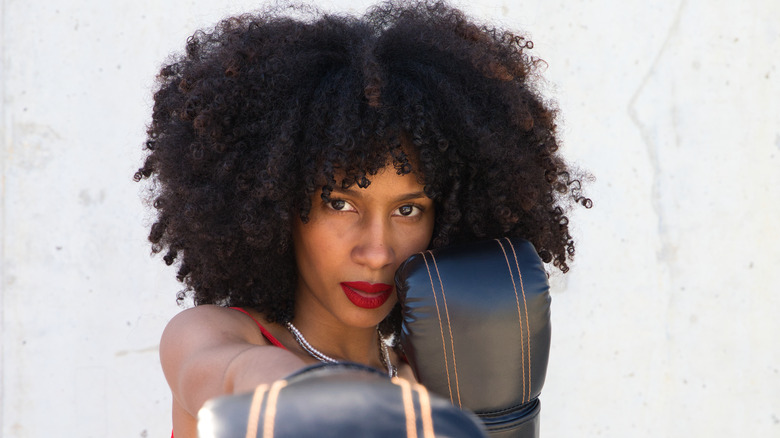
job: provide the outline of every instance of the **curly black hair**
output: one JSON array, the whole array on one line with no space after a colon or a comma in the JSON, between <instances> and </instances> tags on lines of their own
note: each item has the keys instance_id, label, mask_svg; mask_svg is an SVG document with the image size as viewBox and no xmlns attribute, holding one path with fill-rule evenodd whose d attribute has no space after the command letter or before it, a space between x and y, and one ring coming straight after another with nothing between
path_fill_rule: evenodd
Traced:
<instances>
[{"instance_id":1,"label":"curly black hair","mask_svg":"<svg viewBox=\"0 0 780 438\"><path fill-rule=\"evenodd\" d=\"M136 181L152 177L150 198L158 214L149 236L154 254L163 251L167 265L179 261L178 279L186 285L179 298L192 294L195 303L254 307L272 322L292 319L296 271L291 238L292 221L297 215L306 223L312 198L319 190L326 201L337 182L334 175L344 175L342 186L368 186L371 176L392 162L399 174L415 172L422 178L425 193L434 201L436 216L431 247L500 236L520 236L534 243L542 260L566 272L575 248L565 212L575 201L589 208L591 201L580 194L580 184L558 152L554 107L539 94L539 60L528 53L534 44L523 36L477 23L443 2L390 1L373 7L362 17L320 13L308 8L276 9L225 19L210 31L198 31L188 39L186 50L161 69L146 144L147 158L135 175Z\"/></svg>"}]
</instances>

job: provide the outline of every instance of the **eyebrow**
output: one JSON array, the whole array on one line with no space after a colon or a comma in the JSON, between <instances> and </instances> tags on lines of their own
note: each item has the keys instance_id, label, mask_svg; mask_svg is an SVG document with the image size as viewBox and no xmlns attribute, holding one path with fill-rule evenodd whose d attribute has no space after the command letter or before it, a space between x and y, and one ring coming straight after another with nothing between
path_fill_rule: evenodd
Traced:
<instances>
[{"instance_id":1,"label":"eyebrow","mask_svg":"<svg viewBox=\"0 0 780 438\"><path fill-rule=\"evenodd\" d=\"M394 202L403 201L422 198L428 198L423 191L418 191L416 192L412 192L401 195L394 199ZM355 197L362 198L362 194L361 191L350 188L345 189L339 188L333 188L332 193L338 193Z\"/></svg>"}]
</instances>

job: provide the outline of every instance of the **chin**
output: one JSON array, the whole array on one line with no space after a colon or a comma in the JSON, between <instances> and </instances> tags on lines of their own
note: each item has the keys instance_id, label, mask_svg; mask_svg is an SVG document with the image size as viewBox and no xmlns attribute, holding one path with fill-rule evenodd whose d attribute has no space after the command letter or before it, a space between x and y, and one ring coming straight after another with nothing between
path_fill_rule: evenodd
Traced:
<instances>
[{"instance_id":1,"label":"chin","mask_svg":"<svg viewBox=\"0 0 780 438\"><path fill-rule=\"evenodd\" d=\"M348 325L361 328L371 328L376 326L388 316L395 305L396 300L391 300L384 304L380 307L375 309L362 309L353 305L354 311L350 312L344 322Z\"/></svg>"}]
</instances>

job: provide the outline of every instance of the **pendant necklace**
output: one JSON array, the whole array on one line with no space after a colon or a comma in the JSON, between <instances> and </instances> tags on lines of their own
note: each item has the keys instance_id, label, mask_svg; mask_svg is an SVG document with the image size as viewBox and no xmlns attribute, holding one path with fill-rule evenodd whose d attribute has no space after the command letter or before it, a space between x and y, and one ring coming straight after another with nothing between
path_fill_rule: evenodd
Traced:
<instances>
[{"instance_id":1,"label":"pendant necklace","mask_svg":"<svg viewBox=\"0 0 780 438\"><path fill-rule=\"evenodd\" d=\"M309 354L321 362L326 363L338 363L339 361L326 355L315 348L306 340L302 334L292 323L292 322L287 321L286 326L298 344ZM388 348L382 337L377 326L377 332L380 351L380 357L384 366L386 367L388 376L392 378L397 376L397 369L390 361Z\"/></svg>"}]
</instances>

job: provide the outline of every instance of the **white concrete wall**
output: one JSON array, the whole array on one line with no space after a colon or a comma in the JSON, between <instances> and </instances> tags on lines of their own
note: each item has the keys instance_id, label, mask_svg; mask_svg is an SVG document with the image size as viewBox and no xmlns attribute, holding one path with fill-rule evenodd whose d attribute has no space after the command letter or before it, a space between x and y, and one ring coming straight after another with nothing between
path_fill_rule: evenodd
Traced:
<instances>
[{"instance_id":1,"label":"white concrete wall","mask_svg":"<svg viewBox=\"0 0 780 438\"><path fill-rule=\"evenodd\" d=\"M554 277L554 341L543 405L543 437L602 436L607 437L780 436L780 294L780 230L780 2L764 0L632 0L522 1L483 0L469 3L468 11L531 33L537 54L548 62L549 93L560 102L566 154L598 178L588 189L596 207L574 215L579 257L570 274ZM1 228L2 377L0 431L3 437L165 437L170 433L169 396L157 359L158 337L168 318L176 313L174 270L149 257L146 235L149 221L130 176L140 163L145 124L149 118L154 74L168 53L181 49L189 33L231 12L253 9L256 1L155 0L0 0L1 28L0 112ZM362 12L369 0L339 0L327 4Z\"/></svg>"}]
</instances>

